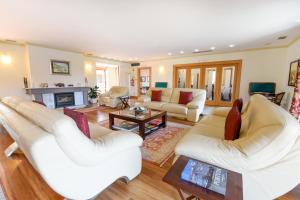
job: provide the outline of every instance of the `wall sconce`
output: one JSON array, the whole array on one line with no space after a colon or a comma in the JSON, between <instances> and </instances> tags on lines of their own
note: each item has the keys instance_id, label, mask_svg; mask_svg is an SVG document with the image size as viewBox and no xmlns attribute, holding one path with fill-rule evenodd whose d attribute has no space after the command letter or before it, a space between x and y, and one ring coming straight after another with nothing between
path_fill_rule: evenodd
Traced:
<instances>
[{"instance_id":1,"label":"wall sconce","mask_svg":"<svg viewBox=\"0 0 300 200\"><path fill-rule=\"evenodd\" d=\"M164 73L165 69L165 67L164 66L160 66L159 69L160 74Z\"/></svg>"},{"instance_id":2,"label":"wall sconce","mask_svg":"<svg viewBox=\"0 0 300 200\"><path fill-rule=\"evenodd\" d=\"M85 70L90 72L92 69L92 65L90 63L86 63L85 66Z\"/></svg>"},{"instance_id":3,"label":"wall sconce","mask_svg":"<svg viewBox=\"0 0 300 200\"><path fill-rule=\"evenodd\" d=\"M0 57L1 63L6 65L11 64L12 60L10 56L8 55L1 55Z\"/></svg>"}]
</instances>

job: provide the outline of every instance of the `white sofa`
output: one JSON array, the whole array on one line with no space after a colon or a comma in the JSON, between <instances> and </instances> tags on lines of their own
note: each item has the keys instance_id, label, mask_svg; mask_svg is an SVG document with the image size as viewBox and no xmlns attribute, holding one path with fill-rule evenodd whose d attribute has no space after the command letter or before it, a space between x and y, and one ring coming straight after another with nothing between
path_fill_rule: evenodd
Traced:
<instances>
[{"instance_id":1,"label":"white sofa","mask_svg":"<svg viewBox=\"0 0 300 200\"><path fill-rule=\"evenodd\" d=\"M138 102L143 104L145 107L153 109L167 111L168 115L181 118L186 118L188 121L197 122L201 113L202 113L204 108L206 97L206 91L201 89L181 88L150 88L147 92L147 94L139 97ZM186 105L178 104L180 93L180 91L191 92L193 93L193 100ZM162 97L160 102L156 101L151 101L152 90L162 90Z\"/></svg>"},{"instance_id":2,"label":"white sofa","mask_svg":"<svg viewBox=\"0 0 300 200\"><path fill-rule=\"evenodd\" d=\"M184 136L176 146L176 156L184 155L216 165L227 169L241 173L243 177L243 190L244 200L269 200L274 199L288 192L300 183L300 173L299 169L300 163L300 127L296 120L286 111L282 108L271 102L261 95L253 95L250 100L247 106L243 109L241 134L239 139L232 141L228 141L224 140L224 126L226 117L219 112L218 115L210 115L205 117Z\"/></svg>"},{"instance_id":3,"label":"white sofa","mask_svg":"<svg viewBox=\"0 0 300 200\"><path fill-rule=\"evenodd\" d=\"M91 139L88 139L77 127L73 120L57 110L51 110L46 108L41 105L15 97L4 97L0 103L0 122L5 128L18 145L34 168L36 169L51 188L59 194L68 199L89 199L94 197L119 178L123 178L127 181L131 180L137 176L141 171L141 165L142 161L140 147L142 144L142 138L135 134L128 132L119 132L110 130L94 124L90 124L90 129Z\"/></svg>"},{"instance_id":4,"label":"white sofa","mask_svg":"<svg viewBox=\"0 0 300 200\"><path fill-rule=\"evenodd\" d=\"M114 108L118 106L121 102L119 98L120 97L124 96L128 96L129 95L129 91L127 87L119 86L113 86L109 91L105 93L100 95L99 98L99 104L102 105L108 106Z\"/></svg>"}]
</instances>

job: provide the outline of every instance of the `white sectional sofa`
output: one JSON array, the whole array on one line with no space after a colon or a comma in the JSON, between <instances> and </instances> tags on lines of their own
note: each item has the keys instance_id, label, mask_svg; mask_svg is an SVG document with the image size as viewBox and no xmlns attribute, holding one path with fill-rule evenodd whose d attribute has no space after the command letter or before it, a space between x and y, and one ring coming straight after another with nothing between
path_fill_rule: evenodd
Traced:
<instances>
[{"instance_id":1,"label":"white sectional sofa","mask_svg":"<svg viewBox=\"0 0 300 200\"><path fill-rule=\"evenodd\" d=\"M4 97L0 103L0 125L2 124L24 153L27 158L32 165L40 174L50 187L59 194L68 199L90 199L94 197L119 178L123 178L127 181L131 180L137 176L141 171L141 165L142 161L140 147L142 144L142 138L136 134L128 132L119 132L110 130L94 124L89 124L90 128L91 139L87 138L77 127L73 120L57 110L51 110L41 105L15 97Z\"/></svg>"},{"instance_id":2,"label":"white sectional sofa","mask_svg":"<svg viewBox=\"0 0 300 200\"><path fill-rule=\"evenodd\" d=\"M214 115L210 115L203 118L198 125L194 126L181 140L176 147L176 156L183 155L207 162L227 169L241 173L243 177L243 190L244 200L269 200L274 199L288 192L300 183L300 173L299 169L300 163L300 126L295 119L289 113L279 106L271 102L261 95L253 95L247 106L243 109L241 134L239 139L232 141L228 141L224 140L224 127L227 111L221 112L214 112Z\"/></svg>"},{"instance_id":3,"label":"white sectional sofa","mask_svg":"<svg viewBox=\"0 0 300 200\"><path fill-rule=\"evenodd\" d=\"M188 121L197 122L201 113L202 113L204 108L206 97L206 91L201 89L181 88L150 88L147 92L147 94L139 97L138 102L142 103L145 107L153 109L167 111L168 115L182 118L186 118ZM186 105L178 104L180 93L180 91L189 92L193 92L193 100ZM162 97L160 102L156 101L151 101L152 90L162 90Z\"/></svg>"}]
</instances>

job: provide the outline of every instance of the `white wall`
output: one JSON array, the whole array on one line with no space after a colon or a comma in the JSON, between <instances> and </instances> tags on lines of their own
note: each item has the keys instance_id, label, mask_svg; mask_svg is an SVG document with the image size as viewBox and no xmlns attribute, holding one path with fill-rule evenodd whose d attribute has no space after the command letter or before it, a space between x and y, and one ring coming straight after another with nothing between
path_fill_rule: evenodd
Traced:
<instances>
[{"instance_id":1,"label":"white wall","mask_svg":"<svg viewBox=\"0 0 300 200\"><path fill-rule=\"evenodd\" d=\"M288 82L290 63L293 61L300 59L300 39L298 40L287 48L287 56L285 68L283 78L284 76L285 91L287 92L286 97L286 101L285 108L289 109L290 107L291 101L294 91L294 87L288 86Z\"/></svg>"},{"instance_id":2,"label":"white wall","mask_svg":"<svg viewBox=\"0 0 300 200\"><path fill-rule=\"evenodd\" d=\"M194 63L215 61L234 60L242 60L242 70L240 88L240 95L243 99L247 100L249 99L248 90L249 82L268 82L268 81L277 83L277 93L285 89L285 79L283 75L285 71L286 63L287 48L277 48L275 49L269 49L252 51L248 51L228 53L217 54L211 55L203 55L170 59L159 60L153 61L146 61L141 63L141 67L145 67L148 66L152 67L152 86L156 82L160 81L160 82L164 81L169 83L168 87L173 87L173 65L176 64Z\"/></svg>"},{"instance_id":3,"label":"white wall","mask_svg":"<svg viewBox=\"0 0 300 200\"><path fill-rule=\"evenodd\" d=\"M84 66L84 57L81 53L76 53L47 48L38 46L29 45L26 47L28 52L31 77L31 81L32 87L39 87L41 83L48 83L49 87L54 87L54 83L65 83L65 85L72 84L75 86L84 86L85 81ZM57 60L70 61L70 71L71 75L55 75L51 74L51 59Z\"/></svg>"},{"instance_id":4,"label":"white wall","mask_svg":"<svg viewBox=\"0 0 300 200\"><path fill-rule=\"evenodd\" d=\"M28 97L25 93L23 81L23 79L26 73L25 70L25 64L24 47L20 45L13 45L4 43L0 43L0 55L2 54L6 54L12 57L12 64L5 65L0 62L0 98L6 96L11 96L15 95L29 98Z\"/></svg>"}]
</instances>

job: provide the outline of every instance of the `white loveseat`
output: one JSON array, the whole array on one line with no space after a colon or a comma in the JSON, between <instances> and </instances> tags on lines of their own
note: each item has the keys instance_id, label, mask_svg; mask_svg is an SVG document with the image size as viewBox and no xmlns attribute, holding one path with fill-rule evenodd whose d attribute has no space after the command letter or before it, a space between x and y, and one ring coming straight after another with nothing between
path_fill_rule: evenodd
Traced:
<instances>
[{"instance_id":1,"label":"white loveseat","mask_svg":"<svg viewBox=\"0 0 300 200\"><path fill-rule=\"evenodd\" d=\"M232 141L228 141L224 140L224 132L225 116L221 114L208 116L203 118L198 125L194 126L181 140L176 147L176 156L184 155L216 165L227 169L241 173L243 177L243 190L244 200L269 200L274 199L288 192L300 183L300 173L299 169L300 165L300 127L296 120L284 109L269 101L264 97L260 95L253 95L250 100L247 106L243 109L241 134L239 139Z\"/></svg>"},{"instance_id":2,"label":"white loveseat","mask_svg":"<svg viewBox=\"0 0 300 200\"><path fill-rule=\"evenodd\" d=\"M73 120L57 110L50 110L38 104L15 97L4 97L0 103L0 125L2 124L24 153L27 158L32 165L40 174L50 187L59 194L69 199L89 199L94 197L119 178L123 178L127 181L131 180L137 176L141 171L141 154L140 147L142 144L142 140L140 136L129 132L119 132L110 130L94 124L90 124L90 129L91 139L88 139L77 127Z\"/></svg>"},{"instance_id":3,"label":"white loveseat","mask_svg":"<svg viewBox=\"0 0 300 200\"><path fill-rule=\"evenodd\" d=\"M113 86L109 91L105 93L100 95L99 98L99 104L102 105L108 106L114 108L118 106L121 102L120 97L124 96L128 96L129 94L129 92L128 87L118 86Z\"/></svg>"},{"instance_id":4,"label":"white loveseat","mask_svg":"<svg viewBox=\"0 0 300 200\"><path fill-rule=\"evenodd\" d=\"M168 115L181 118L186 118L188 121L197 122L201 113L202 113L204 108L206 97L206 91L201 89L181 88L150 88L147 92L147 94L139 97L138 102L143 104L145 107L153 109L167 111ZM186 105L178 104L179 101L180 91L191 92L193 93L193 100ZM162 90L162 96L160 102L156 101L151 101L152 90Z\"/></svg>"}]
</instances>

